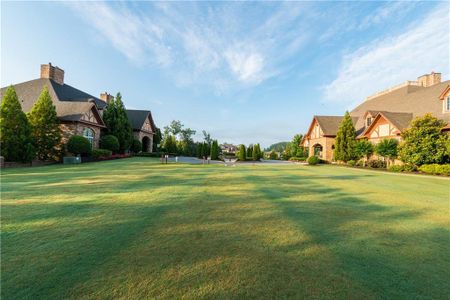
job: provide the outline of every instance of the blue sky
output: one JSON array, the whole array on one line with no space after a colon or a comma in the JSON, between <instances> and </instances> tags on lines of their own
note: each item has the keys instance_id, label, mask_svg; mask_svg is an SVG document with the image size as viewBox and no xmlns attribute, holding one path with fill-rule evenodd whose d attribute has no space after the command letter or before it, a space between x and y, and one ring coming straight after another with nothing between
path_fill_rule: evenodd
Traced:
<instances>
[{"instance_id":1,"label":"blue sky","mask_svg":"<svg viewBox=\"0 0 450 300\"><path fill-rule=\"evenodd\" d=\"M444 80L449 78L450 7L448 2L23 2L1 2L1 86L38 78L40 64L50 62L64 69L67 83L95 95L105 91L114 94L120 91L127 108L150 109L158 126L162 128L174 119L181 120L185 125L198 131L197 137L201 139L201 130L205 129L221 142L270 144L291 139L295 133L305 133L314 114L340 115L370 94L429 72L442 72Z\"/></svg>"}]
</instances>

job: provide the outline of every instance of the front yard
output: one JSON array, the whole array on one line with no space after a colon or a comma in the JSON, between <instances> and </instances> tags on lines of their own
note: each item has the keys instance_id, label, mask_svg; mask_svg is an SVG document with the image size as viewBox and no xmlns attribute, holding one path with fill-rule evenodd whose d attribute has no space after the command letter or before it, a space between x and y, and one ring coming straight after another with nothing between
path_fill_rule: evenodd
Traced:
<instances>
[{"instance_id":1,"label":"front yard","mask_svg":"<svg viewBox=\"0 0 450 300\"><path fill-rule=\"evenodd\" d=\"M3 170L1 177L1 299L121 298L249 298L447 298L450 293L450 180L446 178L408 176L327 166L269 165L226 167L219 165L160 165L157 159L134 158L71 166L58 165L47 167Z\"/></svg>"}]
</instances>

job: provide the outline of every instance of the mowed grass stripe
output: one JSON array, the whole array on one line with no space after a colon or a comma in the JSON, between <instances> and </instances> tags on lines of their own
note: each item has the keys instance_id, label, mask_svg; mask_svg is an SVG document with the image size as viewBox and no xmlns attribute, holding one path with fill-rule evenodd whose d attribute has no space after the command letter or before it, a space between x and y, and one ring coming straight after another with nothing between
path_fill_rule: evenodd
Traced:
<instances>
[{"instance_id":1,"label":"mowed grass stripe","mask_svg":"<svg viewBox=\"0 0 450 300\"><path fill-rule=\"evenodd\" d=\"M56 166L28 169L13 169L2 171L2 299L44 298L135 298L300 298L421 298L445 298L449 295L450 262L448 256L450 242L449 227L449 181L428 177L396 176L375 172L367 172L330 166L241 166L233 167L172 164L162 166L157 160L146 157L71 166Z\"/></svg>"}]
</instances>

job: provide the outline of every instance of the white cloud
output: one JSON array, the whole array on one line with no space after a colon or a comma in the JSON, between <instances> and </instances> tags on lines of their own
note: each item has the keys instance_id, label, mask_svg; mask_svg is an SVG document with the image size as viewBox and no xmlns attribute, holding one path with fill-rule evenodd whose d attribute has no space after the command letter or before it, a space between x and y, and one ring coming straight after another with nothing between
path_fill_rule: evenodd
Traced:
<instances>
[{"instance_id":1,"label":"white cloud","mask_svg":"<svg viewBox=\"0 0 450 300\"><path fill-rule=\"evenodd\" d=\"M325 87L325 99L331 102L338 102L350 105L357 103L373 93L408 80L412 80L421 75L432 71L443 72L443 77L448 76L450 59L449 48L450 43L449 34L450 18L447 4L439 6L422 21L416 24L403 34L377 41L356 51L345 58L336 78Z\"/></svg>"},{"instance_id":2,"label":"white cloud","mask_svg":"<svg viewBox=\"0 0 450 300\"><path fill-rule=\"evenodd\" d=\"M301 14L303 3L266 4L273 6L270 14L261 18L248 18L246 14L258 10L244 3L236 3L220 5L211 5L203 3L185 3L181 4L165 3L146 3L146 8L137 10L127 3L85 2L71 2L67 4L114 47L132 62L140 66L155 65L163 71L166 76L172 77L177 85L209 85L218 92L222 92L232 86L236 88L253 86L280 73L280 65L297 54L306 41L306 33L297 26L293 26ZM266 10L265 3L261 9Z\"/></svg>"},{"instance_id":3,"label":"white cloud","mask_svg":"<svg viewBox=\"0 0 450 300\"><path fill-rule=\"evenodd\" d=\"M258 83L263 79L261 72L264 67L264 59L260 54L256 53L252 53L246 54L247 53L238 52L234 50L230 50L225 52L225 57L232 72L237 76L240 81L252 83L253 82Z\"/></svg>"}]
</instances>

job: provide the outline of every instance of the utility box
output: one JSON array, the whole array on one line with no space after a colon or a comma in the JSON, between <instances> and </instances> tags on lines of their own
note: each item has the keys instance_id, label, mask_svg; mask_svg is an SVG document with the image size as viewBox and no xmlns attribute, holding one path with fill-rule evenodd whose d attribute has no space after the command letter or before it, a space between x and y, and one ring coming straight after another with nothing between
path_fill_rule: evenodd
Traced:
<instances>
[{"instance_id":1,"label":"utility box","mask_svg":"<svg viewBox=\"0 0 450 300\"><path fill-rule=\"evenodd\" d=\"M77 157L70 156L68 157L63 157L63 164L80 164L81 162L81 157L77 156Z\"/></svg>"}]
</instances>

